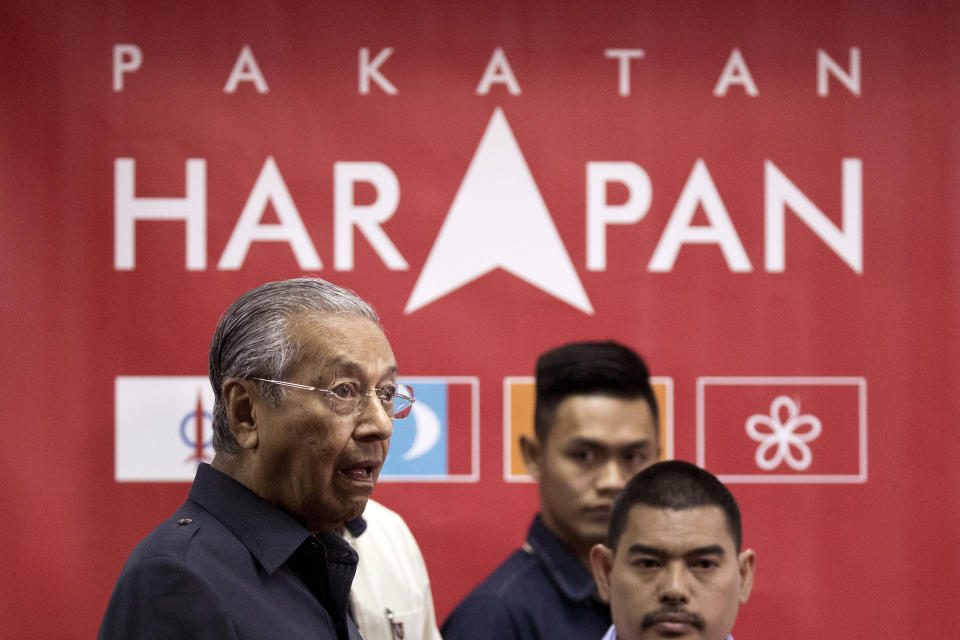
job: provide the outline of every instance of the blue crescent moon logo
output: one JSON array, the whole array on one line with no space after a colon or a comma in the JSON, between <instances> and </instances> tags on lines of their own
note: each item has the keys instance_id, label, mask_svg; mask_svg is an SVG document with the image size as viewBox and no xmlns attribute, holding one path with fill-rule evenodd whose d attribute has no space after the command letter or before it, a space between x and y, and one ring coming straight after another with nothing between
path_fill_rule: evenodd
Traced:
<instances>
[{"instance_id":1,"label":"blue crescent moon logo","mask_svg":"<svg viewBox=\"0 0 960 640\"><path fill-rule=\"evenodd\" d=\"M441 429L438 417L430 407L423 403L419 402L413 405L412 410L416 432L413 442L410 447L402 456L403 460L408 461L422 456L431 450L439 441Z\"/></svg>"}]
</instances>

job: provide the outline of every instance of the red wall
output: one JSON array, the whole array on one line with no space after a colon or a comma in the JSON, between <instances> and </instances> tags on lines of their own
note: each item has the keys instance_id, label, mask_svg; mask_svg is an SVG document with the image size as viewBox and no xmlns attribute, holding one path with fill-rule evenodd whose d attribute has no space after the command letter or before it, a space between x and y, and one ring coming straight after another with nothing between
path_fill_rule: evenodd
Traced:
<instances>
[{"instance_id":1,"label":"red wall","mask_svg":"<svg viewBox=\"0 0 960 640\"><path fill-rule=\"evenodd\" d=\"M267 280L312 273L352 288L377 305L404 375L475 377L479 394L476 444L461 420L452 456L478 456L473 481L381 483L374 496L403 513L422 544L441 618L521 540L537 505L535 485L504 480L505 377L531 375L537 354L568 339L615 338L641 350L655 375L671 380L672 453L724 474L742 504L747 542L758 554L757 585L736 626L737 638L939 637L959 624L953 533L960 528L957 371L960 360L957 204L959 11L947 3L707 3L424 3L387 9L364 2L314 3L297 8L233 3L70 4L12 3L0 21L0 229L4 387L0 481L6 561L0 575L0 636L86 639L94 635L114 581L131 547L186 497L184 482L126 482L115 479L118 444L115 392L117 376L204 376L209 339L219 315L236 295ZM824 422L807 468L760 469L743 417L762 414L782 395ZM299 243L255 241L232 267L226 250L250 199L252 223L303 222ZM188 269L186 222L137 220L131 236L117 222L132 211L173 211L194 197L194 264ZM376 74L358 71L363 48L371 61L390 47ZM588 178L610 161L620 182ZM368 233L344 222L383 214ZM256 202L258 176L274 198L266 208ZM187 189L190 160L202 160L199 182ZM136 205L122 204L119 194L132 183ZM357 188L336 171L359 170ZM134 181L124 183L125 159L132 159ZM631 58L607 50L643 50Z\"/></svg>"}]
</instances>

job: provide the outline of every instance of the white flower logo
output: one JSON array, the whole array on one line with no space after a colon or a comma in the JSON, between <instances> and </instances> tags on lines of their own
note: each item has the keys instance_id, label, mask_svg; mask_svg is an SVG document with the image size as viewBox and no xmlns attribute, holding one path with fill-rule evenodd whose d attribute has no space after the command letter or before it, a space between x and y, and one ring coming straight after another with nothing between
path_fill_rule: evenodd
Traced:
<instances>
[{"instance_id":1,"label":"white flower logo","mask_svg":"<svg viewBox=\"0 0 960 640\"><path fill-rule=\"evenodd\" d=\"M751 439L760 443L755 455L756 464L761 469L767 471L775 469L784 461L793 469L797 471L807 470L812 461L812 454L807 443L817 438L823 429L820 420L814 415L800 415L799 404L789 397L781 395L775 398L771 404L770 415L754 414L746 421L746 430ZM780 414L786 410L786 419L781 421ZM805 425L809 427L806 431L799 430ZM795 459L794 452L799 455Z\"/></svg>"}]
</instances>

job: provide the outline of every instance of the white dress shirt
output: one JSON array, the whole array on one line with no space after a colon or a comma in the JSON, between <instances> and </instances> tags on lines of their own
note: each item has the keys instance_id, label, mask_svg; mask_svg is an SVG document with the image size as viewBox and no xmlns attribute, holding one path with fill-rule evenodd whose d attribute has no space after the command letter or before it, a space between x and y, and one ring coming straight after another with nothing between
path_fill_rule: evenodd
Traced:
<instances>
[{"instance_id":1,"label":"white dress shirt","mask_svg":"<svg viewBox=\"0 0 960 640\"><path fill-rule=\"evenodd\" d=\"M343 536L359 554L359 564L351 589L351 599L356 623L364 640L442 640L435 621L434 605L427 571L421 553L413 535L399 514L370 499L363 514L367 529L357 537L346 530Z\"/></svg>"}]
</instances>

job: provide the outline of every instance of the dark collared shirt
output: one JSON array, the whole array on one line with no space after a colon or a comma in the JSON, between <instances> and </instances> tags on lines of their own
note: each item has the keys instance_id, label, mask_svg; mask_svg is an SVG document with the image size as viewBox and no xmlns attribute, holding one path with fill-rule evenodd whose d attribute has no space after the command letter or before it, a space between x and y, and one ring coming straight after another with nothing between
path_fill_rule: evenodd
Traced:
<instances>
[{"instance_id":1,"label":"dark collared shirt","mask_svg":"<svg viewBox=\"0 0 960 640\"><path fill-rule=\"evenodd\" d=\"M516 551L458 605L442 626L443 640L583 640L587 638L601 639L612 622L609 607L599 600L592 575L579 561L574 552L546 527L538 514L531 525L524 548Z\"/></svg>"},{"instance_id":2,"label":"dark collared shirt","mask_svg":"<svg viewBox=\"0 0 960 640\"><path fill-rule=\"evenodd\" d=\"M100 640L171 638L206 638L222 640L299 639L360 640L360 636L348 614L349 591L357 565L357 555L335 531L312 536L293 516L268 503L237 481L205 464L200 465L188 499L177 512L152 532L132 552L116 584L100 629Z\"/></svg>"}]
</instances>

